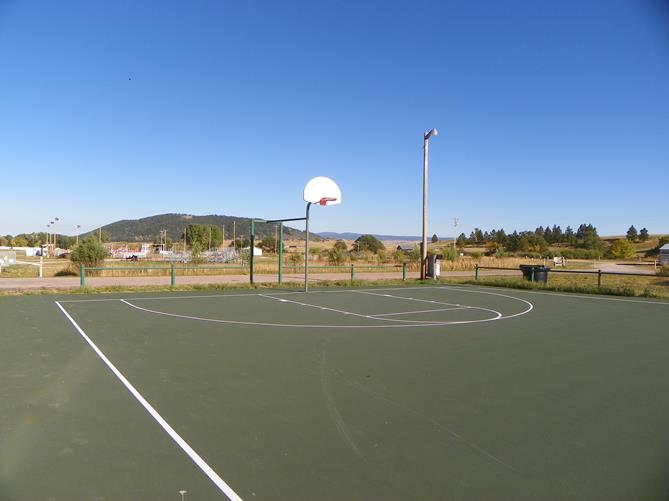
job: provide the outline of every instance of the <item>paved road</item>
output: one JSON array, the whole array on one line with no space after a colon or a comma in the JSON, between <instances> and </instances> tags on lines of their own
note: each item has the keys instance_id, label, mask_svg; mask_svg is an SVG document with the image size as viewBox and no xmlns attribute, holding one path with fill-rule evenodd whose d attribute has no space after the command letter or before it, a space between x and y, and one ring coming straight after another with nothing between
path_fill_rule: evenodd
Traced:
<instances>
[{"instance_id":1,"label":"paved road","mask_svg":"<svg viewBox=\"0 0 669 501\"><path fill-rule=\"evenodd\" d=\"M48 278L8 278L0 279L0 290L9 291L48 289L59 289L63 290L79 288L80 282L79 277L50 277ZM170 276L157 276L155 277L86 277L86 285L90 287L131 286L170 286ZM241 283L248 283L249 279L248 275L212 275L190 276L177 276L177 285ZM374 280L401 279L401 272L356 272L355 278L359 280ZM310 281L343 281L350 280L350 273L310 273ZM277 275L255 274L255 283L277 283ZM301 274L285 274L283 278L284 282L302 282L305 277ZM492 270L480 273L483 275L516 275L518 271ZM452 276L473 277L473 271L444 272L443 276ZM408 272L408 278L415 279L419 278L419 272Z\"/></svg>"}]
</instances>

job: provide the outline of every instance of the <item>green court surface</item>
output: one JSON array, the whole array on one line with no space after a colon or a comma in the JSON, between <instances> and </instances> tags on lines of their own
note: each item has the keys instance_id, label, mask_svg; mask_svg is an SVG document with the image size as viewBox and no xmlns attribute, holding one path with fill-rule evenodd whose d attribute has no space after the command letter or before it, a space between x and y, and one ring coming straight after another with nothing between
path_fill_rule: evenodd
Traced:
<instances>
[{"instance_id":1,"label":"green court surface","mask_svg":"<svg viewBox=\"0 0 669 501\"><path fill-rule=\"evenodd\" d=\"M185 500L489 500L669 500L669 301L563 294L463 286L415 286L349 290L331 289L303 293L274 290L210 293L29 296L0 298L0 500L180 500L183 490Z\"/></svg>"}]
</instances>

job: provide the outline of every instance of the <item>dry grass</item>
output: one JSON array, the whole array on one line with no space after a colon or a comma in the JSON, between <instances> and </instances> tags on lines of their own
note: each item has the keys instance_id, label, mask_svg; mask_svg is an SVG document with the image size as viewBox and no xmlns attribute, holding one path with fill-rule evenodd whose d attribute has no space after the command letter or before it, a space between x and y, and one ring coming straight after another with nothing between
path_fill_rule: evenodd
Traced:
<instances>
[{"instance_id":1,"label":"dry grass","mask_svg":"<svg viewBox=\"0 0 669 501\"><path fill-rule=\"evenodd\" d=\"M637 276L603 275L600 288L597 283L597 275L575 274L549 274L549 279L547 284L526 281L519 277L497 276L486 276L476 280L466 277L448 277L440 279L440 282L457 283L464 283L524 289L612 295L624 296L662 298L669 299L669 278L658 276Z\"/></svg>"}]
</instances>

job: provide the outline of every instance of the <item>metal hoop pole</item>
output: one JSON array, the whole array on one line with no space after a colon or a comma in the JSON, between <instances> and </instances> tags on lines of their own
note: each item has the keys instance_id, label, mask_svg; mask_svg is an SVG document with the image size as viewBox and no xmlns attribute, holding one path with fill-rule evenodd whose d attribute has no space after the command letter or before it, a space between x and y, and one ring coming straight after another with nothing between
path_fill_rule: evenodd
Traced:
<instances>
[{"instance_id":1,"label":"metal hoop pole","mask_svg":"<svg viewBox=\"0 0 669 501\"><path fill-rule=\"evenodd\" d=\"M305 279L304 288L304 293L308 292L308 260L309 238L309 216L310 206L313 204L310 202L308 202L306 207L305 228L306 232L305 245L305 250L304 281Z\"/></svg>"}]
</instances>

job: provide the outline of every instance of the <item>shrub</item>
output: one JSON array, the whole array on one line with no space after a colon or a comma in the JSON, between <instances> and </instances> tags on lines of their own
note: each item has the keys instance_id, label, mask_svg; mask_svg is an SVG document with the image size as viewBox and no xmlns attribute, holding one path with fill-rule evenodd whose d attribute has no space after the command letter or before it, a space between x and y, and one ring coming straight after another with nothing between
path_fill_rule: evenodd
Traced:
<instances>
[{"instance_id":1,"label":"shrub","mask_svg":"<svg viewBox=\"0 0 669 501\"><path fill-rule=\"evenodd\" d=\"M620 239L615 241L609 249L608 254L613 258L619 259L630 258L635 256L635 249L630 239L626 238L624 239Z\"/></svg>"},{"instance_id":2,"label":"shrub","mask_svg":"<svg viewBox=\"0 0 669 501\"><path fill-rule=\"evenodd\" d=\"M354 245L354 249L357 251L368 251L376 254L380 251L385 248L382 242L372 235L368 234L365 234L356 239Z\"/></svg>"},{"instance_id":3,"label":"shrub","mask_svg":"<svg viewBox=\"0 0 669 501\"><path fill-rule=\"evenodd\" d=\"M448 247L444 249L443 248L442 255L444 260L453 261L457 259L458 255L457 251L451 246Z\"/></svg>"},{"instance_id":4,"label":"shrub","mask_svg":"<svg viewBox=\"0 0 669 501\"><path fill-rule=\"evenodd\" d=\"M344 263L346 259L347 255L346 251L336 246L331 249L328 252L327 258L329 263L333 265L340 265Z\"/></svg>"},{"instance_id":5,"label":"shrub","mask_svg":"<svg viewBox=\"0 0 669 501\"><path fill-rule=\"evenodd\" d=\"M198 265L203 264L205 260L202 255L202 248L200 242L196 241L191 245L191 252L190 263L194 265Z\"/></svg>"},{"instance_id":6,"label":"shrub","mask_svg":"<svg viewBox=\"0 0 669 501\"><path fill-rule=\"evenodd\" d=\"M339 250L346 251L347 251L347 247L346 243L342 240L337 240L334 245L334 248Z\"/></svg>"},{"instance_id":7,"label":"shrub","mask_svg":"<svg viewBox=\"0 0 669 501\"><path fill-rule=\"evenodd\" d=\"M75 247L70 256L71 262L78 265L83 265L87 267L95 267L100 265L108 255L108 253L104 246L95 238L90 236L85 239L77 246Z\"/></svg>"}]
</instances>

